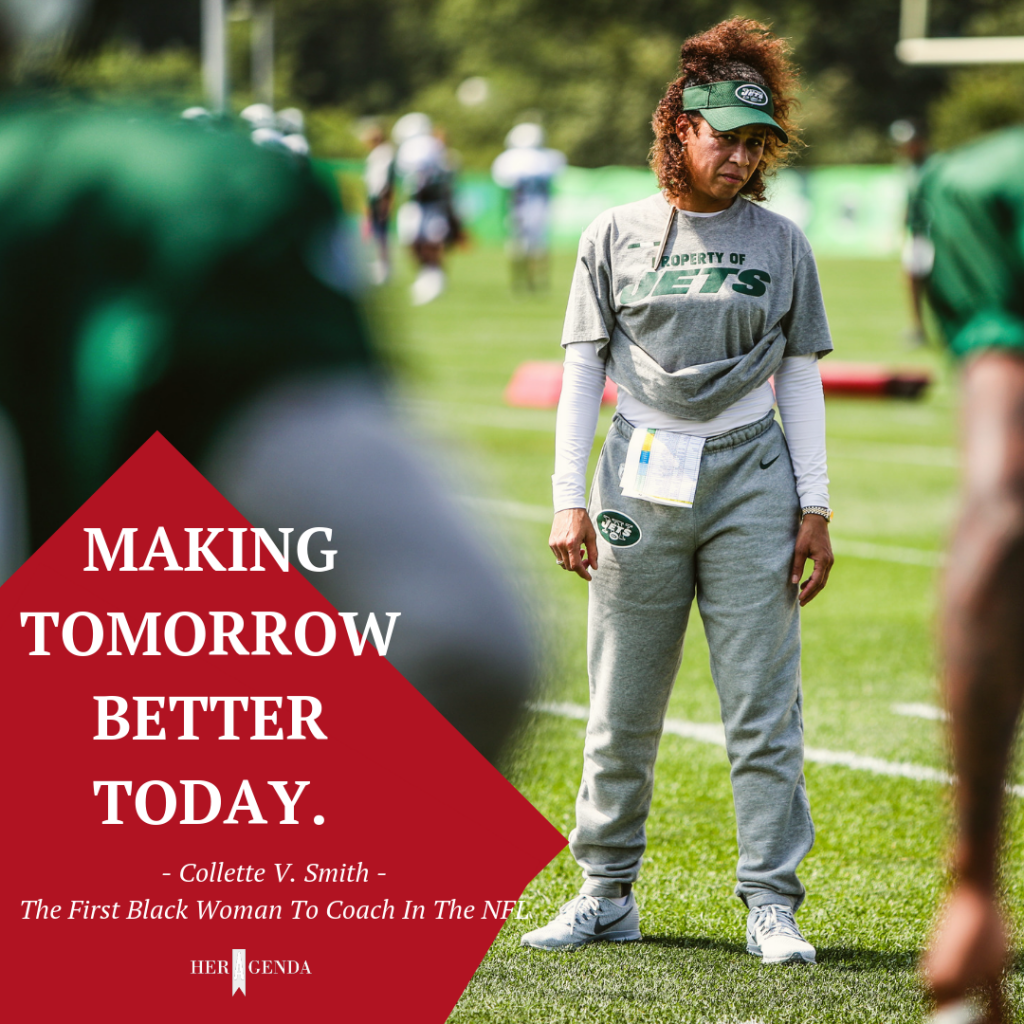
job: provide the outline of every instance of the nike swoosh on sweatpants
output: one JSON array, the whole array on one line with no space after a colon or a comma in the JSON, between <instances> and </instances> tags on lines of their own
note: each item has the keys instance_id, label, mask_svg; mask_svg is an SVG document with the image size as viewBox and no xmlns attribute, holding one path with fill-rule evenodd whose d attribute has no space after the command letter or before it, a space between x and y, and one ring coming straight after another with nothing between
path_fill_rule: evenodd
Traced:
<instances>
[{"instance_id":1,"label":"nike swoosh on sweatpants","mask_svg":"<svg viewBox=\"0 0 1024 1024\"><path fill-rule=\"evenodd\" d=\"M772 465L780 456L777 453L776 456L766 462L762 459L760 462L760 469L766 469Z\"/></svg>"}]
</instances>

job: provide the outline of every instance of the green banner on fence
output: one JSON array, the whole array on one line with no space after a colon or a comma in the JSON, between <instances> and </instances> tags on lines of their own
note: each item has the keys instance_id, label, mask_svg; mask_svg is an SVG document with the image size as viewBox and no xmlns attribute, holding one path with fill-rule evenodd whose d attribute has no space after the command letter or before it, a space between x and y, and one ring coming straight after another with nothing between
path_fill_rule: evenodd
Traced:
<instances>
[{"instance_id":1,"label":"green banner on fence","mask_svg":"<svg viewBox=\"0 0 1024 1024\"><path fill-rule=\"evenodd\" d=\"M795 221L804 230L817 255L889 259L899 253L904 235L904 216L908 178L902 167L856 165L780 171L772 182L767 206ZM586 226L604 210L652 195L658 185L648 169L621 167L591 169L568 167L554 184L552 208L552 245L573 249ZM466 171L458 177L456 196L459 211L472 237L484 243L502 243L506 236L507 197L486 172ZM353 211L363 208L362 165L357 161L317 161L321 173L334 176L347 210Z\"/></svg>"}]
</instances>

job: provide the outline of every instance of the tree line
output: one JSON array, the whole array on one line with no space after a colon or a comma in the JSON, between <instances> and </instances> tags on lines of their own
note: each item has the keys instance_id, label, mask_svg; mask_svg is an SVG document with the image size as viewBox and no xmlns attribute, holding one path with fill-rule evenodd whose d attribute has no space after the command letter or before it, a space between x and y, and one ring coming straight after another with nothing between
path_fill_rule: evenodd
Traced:
<instances>
[{"instance_id":1,"label":"tree line","mask_svg":"<svg viewBox=\"0 0 1024 1024\"><path fill-rule=\"evenodd\" d=\"M752 0L722 5L721 0L629 0L628 4L609 0L275 0L278 89L281 101L309 110L314 144L328 155L358 155L358 119L373 117L387 125L406 110L423 109L441 123L469 165L485 166L500 149L507 129L524 116L543 121L550 141L578 166L643 165L650 144L650 114L674 73L681 40L734 13L757 18L790 40L804 75L801 118L808 146L800 158L805 163L886 161L893 155L887 127L900 117L929 122L939 145L948 145L1010 120L1024 120L1024 72L1016 66L960 70L906 67L896 59L900 0ZM174 2L100 0L107 44L78 62L71 76L79 84L116 88L119 79L143 89L148 76L169 89L196 90L200 0ZM930 0L930 35L1024 34L1024 0ZM232 69L238 104L247 101L246 3L235 3L231 34ZM477 82L472 95L458 87L469 79Z\"/></svg>"}]
</instances>

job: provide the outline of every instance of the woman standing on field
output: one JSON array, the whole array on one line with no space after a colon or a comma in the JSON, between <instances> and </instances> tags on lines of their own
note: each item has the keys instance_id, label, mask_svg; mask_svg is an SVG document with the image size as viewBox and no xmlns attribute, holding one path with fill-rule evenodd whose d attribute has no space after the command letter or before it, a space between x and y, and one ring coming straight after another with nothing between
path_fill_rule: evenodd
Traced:
<instances>
[{"instance_id":1,"label":"woman standing on field","mask_svg":"<svg viewBox=\"0 0 1024 1024\"><path fill-rule=\"evenodd\" d=\"M803 938L792 916L805 897L796 870L815 837L804 783L798 608L821 592L832 564L824 435L824 405L817 359L833 349L813 258L805 237L790 220L764 210L765 178L781 163L796 134L790 116L795 75L786 44L757 22L734 17L689 40L682 46L679 73L654 113L652 161L662 192L602 214L582 235L563 334L565 372L557 426L554 523L549 544L559 565L590 581L588 646L591 706L571 849L585 876L582 890L549 925L523 935L522 944L550 950L602 940L625 941L641 938L633 889L644 853L655 758L694 595L704 624L725 729L738 829L737 894L747 907L747 950L767 962L815 962L815 948ZM619 405L598 465L588 510L584 506L585 473L606 374L619 384ZM773 419L772 375L785 436ZM799 584L807 558L815 563L809 579Z\"/></svg>"}]
</instances>

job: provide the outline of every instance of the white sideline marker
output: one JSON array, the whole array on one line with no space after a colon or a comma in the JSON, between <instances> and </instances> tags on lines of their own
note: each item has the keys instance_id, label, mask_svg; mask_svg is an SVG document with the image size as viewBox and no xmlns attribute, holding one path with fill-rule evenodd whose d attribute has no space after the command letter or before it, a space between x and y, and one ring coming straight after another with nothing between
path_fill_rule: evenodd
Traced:
<instances>
[{"instance_id":1,"label":"white sideline marker","mask_svg":"<svg viewBox=\"0 0 1024 1024\"><path fill-rule=\"evenodd\" d=\"M898 703L891 706L894 714L910 717L914 717L937 721L948 721L948 715L942 708L922 703Z\"/></svg>"},{"instance_id":2,"label":"white sideline marker","mask_svg":"<svg viewBox=\"0 0 1024 1024\"><path fill-rule=\"evenodd\" d=\"M890 762L879 758L846 752L839 752L818 748L806 747L804 751L804 761L868 772L877 775L906 778L916 781L934 782L946 785L952 784L954 780L949 773L928 767L904 762ZM664 733L725 747L724 728L719 724L704 724L669 718L665 720ZM589 708L570 702L543 702L530 705L532 710L561 717L586 721L589 717ZM1009 785L1006 791L1015 796L1024 796L1024 785Z\"/></svg>"}]
</instances>

